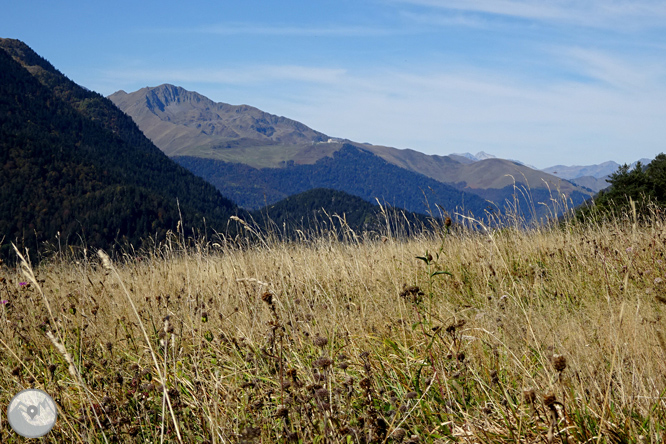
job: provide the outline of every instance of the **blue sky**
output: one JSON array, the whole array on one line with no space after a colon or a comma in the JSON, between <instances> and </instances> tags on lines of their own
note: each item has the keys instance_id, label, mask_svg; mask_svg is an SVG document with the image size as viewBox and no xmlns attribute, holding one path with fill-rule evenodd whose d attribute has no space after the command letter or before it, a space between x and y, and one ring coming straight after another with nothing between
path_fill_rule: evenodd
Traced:
<instances>
[{"instance_id":1,"label":"blue sky","mask_svg":"<svg viewBox=\"0 0 666 444\"><path fill-rule=\"evenodd\" d=\"M375 0L189 1L131 1L99 2L66 0L57 2L24 0L6 3L0 16L0 36L21 39L77 83L106 95L121 89L128 91L169 82L200 93L218 102L253 105L267 112L293 118L331 136L437 154L485 151L501 157L517 159L541 168L557 164L578 165L607 161L630 162L666 151L666 3L662 0Z\"/></svg>"}]
</instances>

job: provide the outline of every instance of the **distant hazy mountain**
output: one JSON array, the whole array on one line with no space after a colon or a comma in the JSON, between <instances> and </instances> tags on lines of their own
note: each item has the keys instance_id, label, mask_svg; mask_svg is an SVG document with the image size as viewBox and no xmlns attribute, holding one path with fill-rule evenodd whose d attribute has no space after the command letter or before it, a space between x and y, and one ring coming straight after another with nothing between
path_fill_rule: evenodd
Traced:
<instances>
[{"instance_id":1,"label":"distant hazy mountain","mask_svg":"<svg viewBox=\"0 0 666 444\"><path fill-rule=\"evenodd\" d=\"M546 168L541 171L543 171L565 179L574 179L585 176L589 176L597 178L603 178L617 171L620 166L621 165L613 161L608 161L600 164L592 165L578 166L576 165L572 166L558 165ZM639 162L646 166L651 160L646 158L642 158L634 162L629 166L632 168Z\"/></svg>"},{"instance_id":2,"label":"distant hazy mountain","mask_svg":"<svg viewBox=\"0 0 666 444\"><path fill-rule=\"evenodd\" d=\"M578 202L589 196L590 192L547 173L535 170L514 161L498 159L482 151L475 156L433 156L408 149L398 149L330 137L289 119L268 114L248 106L236 106L214 102L199 94L171 85L162 85L154 88L145 88L129 94L122 91L112 94L109 98L132 117L157 146L192 171L208 180L242 206L254 208L298 192L318 187L326 187L347 192L370 200L380 198L412 211L422 212L436 203L452 207L481 208L483 199L476 201L479 196L492 196L502 208L506 199L512 200L516 188L551 192L558 196L564 195ZM351 154L361 156L357 160L382 172L383 176L374 176L368 172L353 168L349 163Z\"/></svg>"},{"instance_id":3,"label":"distant hazy mountain","mask_svg":"<svg viewBox=\"0 0 666 444\"><path fill-rule=\"evenodd\" d=\"M497 156L481 151L474 155L468 152L464 153L456 153L449 155L451 157L463 163L467 163L490 159L497 159ZM510 161L536 170L534 166L527 164L519 160L513 159L505 159ZM468 159L466 161L461 159Z\"/></svg>"},{"instance_id":4,"label":"distant hazy mountain","mask_svg":"<svg viewBox=\"0 0 666 444\"><path fill-rule=\"evenodd\" d=\"M602 178L615 172L620 165L613 161L609 161L594 165L577 166L577 165L572 166L558 165L546 168L541 171L543 171L565 179L574 179L585 176L590 176L596 178Z\"/></svg>"},{"instance_id":5,"label":"distant hazy mountain","mask_svg":"<svg viewBox=\"0 0 666 444\"><path fill-rule=\"evenodd\" d=\"M485 152L481 151L474 155L468 152L464 153L454 153L453 156L457 156L466 158L473 161L477 161L489 159L497 157L493 155Z\"/></svg>"},{"instance_id":6,"label":"distant hazy mountain","mask_svg":"<svg viewBox=\"0 0 666 444\"><path fill-rule=\"evenodd\" d=\"M572 166L558 165L546 168L541 171L545 172L561 178L566 179L580 186L585 187L597 192L605 188L609 185L606 179L612 174L616 172L621 165L613 161L607 161L600 164L580 166L576 165ZM641 162L644 166L650 162L650 159L643 158L633 163L629 166L632 168L636 166L637 162Z\"/></svg>"}]
</instances>

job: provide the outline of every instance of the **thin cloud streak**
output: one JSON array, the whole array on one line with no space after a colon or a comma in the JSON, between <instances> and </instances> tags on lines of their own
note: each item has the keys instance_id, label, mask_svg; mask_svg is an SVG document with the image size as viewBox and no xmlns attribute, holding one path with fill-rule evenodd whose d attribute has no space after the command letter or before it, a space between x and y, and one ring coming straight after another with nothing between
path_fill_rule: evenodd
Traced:
<instances>
[{"instance_id":1,"label":"thin cloud streak","mask_svg":"<svg viewBox=\"0 0 666 444\"><path fill-rule=\"evenodd\" d=\"M628 55L622 58L596 50L581 48L562 48L554 50L554 55L559 58L562 64L570 66L574 71L600 83L626 92L647 93L654 89L656 85L663 85L666 78L666 62L652 58L641 59L637 56Z\"/></svg>"},{"instance_id":2,"label":"thin cloud streak","mask_svg":"<svg viewBox=\"0 0 666 444\"><path fill-rule=\"evenodd\" d=\"M617 1L601 0L580 1L576 0L547 1L541 0L390 0L391 2L447 10L466 11L472 13L490 14L514 18L564 23L582 26L635 28L650 27L663 27L666 16L666 5L663 1L649 0L621 0Z\"/></svg>"}]
</instances>

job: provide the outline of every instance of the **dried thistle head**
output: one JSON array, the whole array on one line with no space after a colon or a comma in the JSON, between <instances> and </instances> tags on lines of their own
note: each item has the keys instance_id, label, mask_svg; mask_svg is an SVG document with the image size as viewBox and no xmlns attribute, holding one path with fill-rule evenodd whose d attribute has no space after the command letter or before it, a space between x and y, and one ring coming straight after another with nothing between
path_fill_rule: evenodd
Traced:
<instances>
[{"instance_id":1,"label":"dried thistle head","mask_svg":"<svg viewBox=\"0 0 666 444\"><path fill-rule=\"evenodd\" d=\"M328 343L328 339L325 337L318 335L317 334L313 340L314 345L315 345L321 348L325 347Z\"/></svg>"},{"instance_id":2,"label":"dried thistle head","mask_svg":"<svg viewBox=\"0 0 666 444\"><path fill-rule=\"evenodd\" d=\"M298 373L296 369L294 368L289 368L291 369L287 370L286 375L293 379L292 380L296 381L298 376Z\"/></svg>"},{"instance_id":3,"label":"dried thistle head","mask_svg":"<svg viewBox=\"0 0 666 444\"><path fill-rule=\"evenodd\" d=\"M416 399L418 396L417 392L411 391L405 394L405 398L409 400L414 399Z\"/></svg>"},{"instance_id":4,"label":"dried thistle head","mask_svg":"<svg viewBox=\"0 0 666 444\"><path fill-rule=\"evenodd\" d=\"M413 303L417 303L421 301L425 293L421 291L420 287L416 286L408 286L404 283L403 288L400 294L400 296L408 301Z\"/></svg>"},{"instance_id":5,"label":"dried thistle head","mask_svg":"<svg viewBox=\"0 0 666 444\"><path fill-rule=\"evenodd\" d=\"M262 294L262 300L268 304L269 306L273 304L273 294L270 292L267 291Z\"/></svg>"},{"instance_id":6,"label":"dried thistle head","mask_svg":"<svg viewBox=\"0 0 666 444\"><path fill-rule=\"evenodd\" d=\"M406 436L406 432L405 430L401 428L397 428L391 433L391 437L397 442L401 442L405 437Z\"/></svg>"},{"instance_id":7,"label":"dried thistle head","mask_svg":"<svg viewBox=\"0 0 666 444\"><path fill-rule=\"evenodd\" d=\"M563 355L553 355L552 359L552 363L555 370L561 373L563 371L566 369L567 363L566 357Z\"/></svg>"},{"instance_id":8,"label":"dried thistle head","mask_svg":"<svg viewBox=\"0 0 666 444\"><path fill-rule=\"evenodd\" d=\"M552 392L549 392L543 396L543 402L546 407L553 408L554 405L557 401L556 395Z\"/></svg>"},{"instance_id":9,"label":"dried thistle head","mask_svg":"<svg viewBox=\"0 0 666 444\"><path fill-rule=\"evenodd\" d=\"M534 390L532 389L527 389L523 391L523 397L526 403L531 404L535 403L536 398L536 394Z\"/></svg>"},{"instance_id":10,"label":"dried thistle head","mask_svg":"<svg viewBox=\"0 0 666 444\"><path fill-rule=\"evenodd\" d=\"M332 365L333 364L333 360L327 357L323 356L314 361L313 366L317 367L326 368Z\"/></svg>"},{"instance_id":11,"label":"dried thistle head","mask_svg":"<svg viewBox=\"0 0 666 444\"><path fill-rule=\"evenodd\" d=\"M279 405L276 410L275 415L275 417L280 418L285 418L288 416L289 412L288 408L284 405Z\"/></svg>"}]
</instances>

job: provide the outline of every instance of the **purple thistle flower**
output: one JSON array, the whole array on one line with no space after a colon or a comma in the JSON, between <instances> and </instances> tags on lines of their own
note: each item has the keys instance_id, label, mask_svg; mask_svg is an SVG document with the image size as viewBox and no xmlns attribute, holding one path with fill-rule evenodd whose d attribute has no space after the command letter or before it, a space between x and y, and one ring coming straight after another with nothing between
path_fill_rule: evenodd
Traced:
<instances>
[{"instance_id":1,"label":"purple thistle flower","mask_svg":"<svg viewBox=\"0 0 666 444\"><path fill-rule=\"evenodd\" d=\"M0 300L0 304L5 305L10 302L7 300L2 300L1 302Z\"/></svg>"},{"instance_id":2,"label":"purple thistle flower","mask_svg":"<svg viewBox=\"0 0 666 444\"><path fill-rule=\"evenodd\" d=\"M19 286L24 286L28 284L25 282L19 282Z\"/></svg>"}]
</instances>

